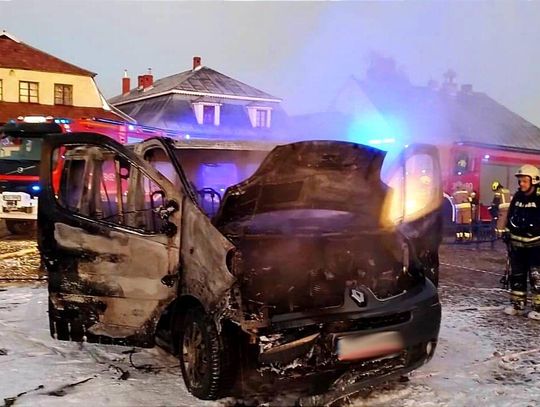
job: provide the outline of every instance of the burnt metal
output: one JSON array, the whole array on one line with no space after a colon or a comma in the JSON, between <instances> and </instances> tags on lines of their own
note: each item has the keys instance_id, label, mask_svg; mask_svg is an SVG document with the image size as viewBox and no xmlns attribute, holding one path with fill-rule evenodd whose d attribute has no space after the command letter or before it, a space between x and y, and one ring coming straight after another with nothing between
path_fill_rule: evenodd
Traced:
<instances>
[{"instance_id":1,"label":"burnt metal","mask_svg":"<svg viewBox=\"0 0 540 407\"><path fill-rule=\"evenodd\" d=\"M152 139L131 150L98 134L71 134L77 144L99 147L78 149L78 159L90 162L97 171L103 151L120 156L133 171L122 175L124 180L139 188L132 178L139 172L159 186L151 198L152 213L161 222L157 231L140 230L122 222L123 218L108 219L77 212L58 202L53 184L50 156L54 150L72 142L61 136L45 136L41 173L44 189L39 203L39 247L49 275L49 312L51 333L59 339L144 346L154 346L157 327L169 333L165 337L174 342L185 316L195 308L204 313L225 341L240 345L260 370L271 366L278 378L290 373L299 377L322 374L340 380L327 388L336 395L413 369L430 358L437 342L441 312L436 286L438 281L438 248L441 241L441 216L437 208L412 222L381 226L380 218L390 188L379 179L385 152L351 143L324 141L299 142L275 148L250 178L226 190L217 215L210 221L197 200L197 193L174 152L180 143L165 139ZM403 351L387 360L339 361L336 344L344 336L363 336L391 331L403 337ZM175 185L143 160L154 148L164 152L180 181ZM100 185L96 183L87 192L89 203L100 198ZM431 154L426 146L417 151Z\"/></svg>"}]
</instances>

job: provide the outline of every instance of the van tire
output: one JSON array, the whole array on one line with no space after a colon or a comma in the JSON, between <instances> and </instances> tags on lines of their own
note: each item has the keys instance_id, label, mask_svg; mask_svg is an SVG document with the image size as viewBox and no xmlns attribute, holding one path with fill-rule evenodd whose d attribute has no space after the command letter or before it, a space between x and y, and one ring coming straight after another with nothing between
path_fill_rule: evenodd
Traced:
<instances>
[{"instance_id":1,"label":"van tire","mask_svg":"<svg viewBox=\"0 0 540 407\"><path fill-rule=\"evenodd\" d=\"M16 235L29 235L33 234L35 227L35 221L21 220L6 220L6 227L11 234Z\"/></svg>"},{"instance_id":2,"label":"van tire","mask_svg":"<svg viewBox=\"0 0 540 407\"><path fill-rule=\"evenodd\" d=\"M212 400L227 396L230 392L235 380L235 374L234 363L237 359L232 351L232 332L227 329L223 329L219 332L213 319L200 308L195 308L188 311L180 323L180 329L178 337L180 365L185 384L189 392L199 399Z\"/></svg>"}]
</instances>

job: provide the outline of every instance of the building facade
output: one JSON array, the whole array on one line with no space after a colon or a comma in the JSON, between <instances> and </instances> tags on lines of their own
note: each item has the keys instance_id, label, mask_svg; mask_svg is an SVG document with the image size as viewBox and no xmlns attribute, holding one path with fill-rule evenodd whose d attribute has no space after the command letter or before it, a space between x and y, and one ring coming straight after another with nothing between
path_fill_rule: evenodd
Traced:
<instances>
[{"instance_id":1,"label":"building facade","mask_svg":"<svg viewBox=\"0 0 540 407\"><path fill-rule=\"evenodd\" d=\"M94 80L96 74L71 64L26 44L4 30L0 35L0 124L21 116L33 115L77 118L88 117L95 117L118 120L131 120L130 118L110 106L100 92Z\"/></svg>"}]
</instances>

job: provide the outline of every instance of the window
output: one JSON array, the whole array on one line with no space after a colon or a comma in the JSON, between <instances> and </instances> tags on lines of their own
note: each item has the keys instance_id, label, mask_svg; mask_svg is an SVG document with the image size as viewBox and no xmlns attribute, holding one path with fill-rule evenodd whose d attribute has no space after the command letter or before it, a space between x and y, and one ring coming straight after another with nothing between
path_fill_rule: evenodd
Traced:
<instances>
[{"instance_id":1,"label":"window","mask_svg":"<svg viewBox=\"0 0 540 407\"><path fill-rule=\"evenodd\" d=\"M37 82L19 81L19 102L24 103L39 103L39 85Z\"/></svg>"},{"instance_id":2,"label":"window","mask_svg":"<svg viewBox=\"0 0 540 407\"><path fill-rule=\"evenodd\" d=\"M256 120L255 127L260 127L258 128L264 127L268 127L268 112L267 110L257 109L256 112Z\"/></svg>"},{"instance_id":3,"label":"window","mask_svg":"<svg viewBox=\"0 0 540 407\"><path fill-rule=\"evenodd\" d=\"M194 113L198 124L220 126L220 113L221 105L217 103L205 102L194 102L192 106L193 106Z\"/></svg>"},{"instance_id":4,"label":"window","mask_svg":"<svg viewBox=\"0 0 540 407\"><path fill-rule=\"evenodd\" d=\"M55 84L54 87L55 94L54 97L54 104L57 105L69 105L69 106L73 105L73 86L64 84Z\"/></svg>"},{"instance_id":5,"label":"window","mask_svg":"<svg viewBox=\"0 0 540 407\"><path fill-rule=\"evenodd\" d=\"M0 144L0 158L4 160L21 161L21 160L30 161L40 161L41 157L41 149L42 141L41 139L12 137L8 136L1 139Z\"/></svg>"},{"instance_id":6,"label":"window","mask_svg":"<svg viewBox=\"0 0 540 407\"><path fill-rule=\"evenodd\" d=\"M1 78L0 80L0 101L4 100L3 99L3 82Z\"/></svg>"},{"instance_id":7,"label":"window","mask_svg":"<svg viewBox=\"0 0 540 407\"><path fill-rule=\"evenodd\" d=\"M144 153L146 154L144 157L146 162L147 162L156 170L162 175L166 177L175 187L180 188L181 186L181 182L178 173L175 168L173 164L164 150L160 148L154 148Z\"/></svg>"},{"instance_id":8,"label":"window","mask_svg":"<svg viewBox=\"0 0 540 407\"><path fill-rule=\"evenodd\" d=\"M266 107L248 106L247 109L248 114L252 127L257 128L269 128L271 124L271 114L272 108Z\"/></svg>"},{"instance_id":9,"label":"window","mask_svg":"<svg viewBox=\"0 0 540 407\"><path fill-rule=\"evenodd\" d=\"M105 147L90 145L64 146L62 167L60 177L59 191L57 195L59 204L70 211L95 220L116 224L148 233L161 233L165 222L154 209L166 204L165 194L161 187L139 169L117 153Z\"/></svg>"},{"instance_id":10,"label":"window","mask_svg":"<svg viewBox=\"0 0 540 407\"><path fill-rule=\"evenodd\" d=\"M460 152L455 155L454 174L457 175L461 175L471 170L470 166L471 168L470 158L468 154L464 152Z\"/></svg>"},{"instance_id":11,"label":"window","mask_svg":"<svg viewBox=\"0 0 540 407\"><path fill-rule=\"evenodd\" d=\"M423 216L436 210L441 203L442 193L440 174L438 163L431 154L421 153L413 153L403 164L398 165L391 173L383 175L383 181L391 188L387 196L388 201L386 202L387 213L392 221L398 221L403 220L407 222L418 219Z\"/></svg>"},{"instance_id":12,"label":"window","mask_svg":"<svg viewBox=\"0 0 540 407\"><path fill-rule=\"evenodd\" d=\"M203 124L214 125L215 123L215 107L210 105L204 105L203 108Z\"/></svg>"},{"instance_id":13,"label":"window","mask_svg":"<svg viewBox=\"0 0 540 407\"><path fill-rule=\"evenodd\" d=\"M198 194L199 204L205 213L211 217L215 215L220 205L221 199L227 188L249 178L259 166L269 152L250 149L230 150L223 148L200 149L196 148L180 148L175 150L175 156L182 164L182 168L194 191Z\"/></svg>"}]
</instances>

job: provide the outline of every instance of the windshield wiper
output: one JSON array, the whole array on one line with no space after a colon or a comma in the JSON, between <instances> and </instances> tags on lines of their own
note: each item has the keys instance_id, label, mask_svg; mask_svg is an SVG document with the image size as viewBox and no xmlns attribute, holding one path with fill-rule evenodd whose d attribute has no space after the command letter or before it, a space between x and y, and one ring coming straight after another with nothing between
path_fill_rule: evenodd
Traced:
<instances>
[{"instance_id":1,"label":"windshield wiper","mask_svg":"<svg viewBox=\"0 0 540 407\"><path fill-rule=\"evenodd\" d=\"M20 167L16 170L11 171L6 173L5 175L9 175L18 173L22 173L26 171L27 170L32 169L37 167L37 165L30 165L32 166L24 167Z\"/></svg>"}]
</instances>

